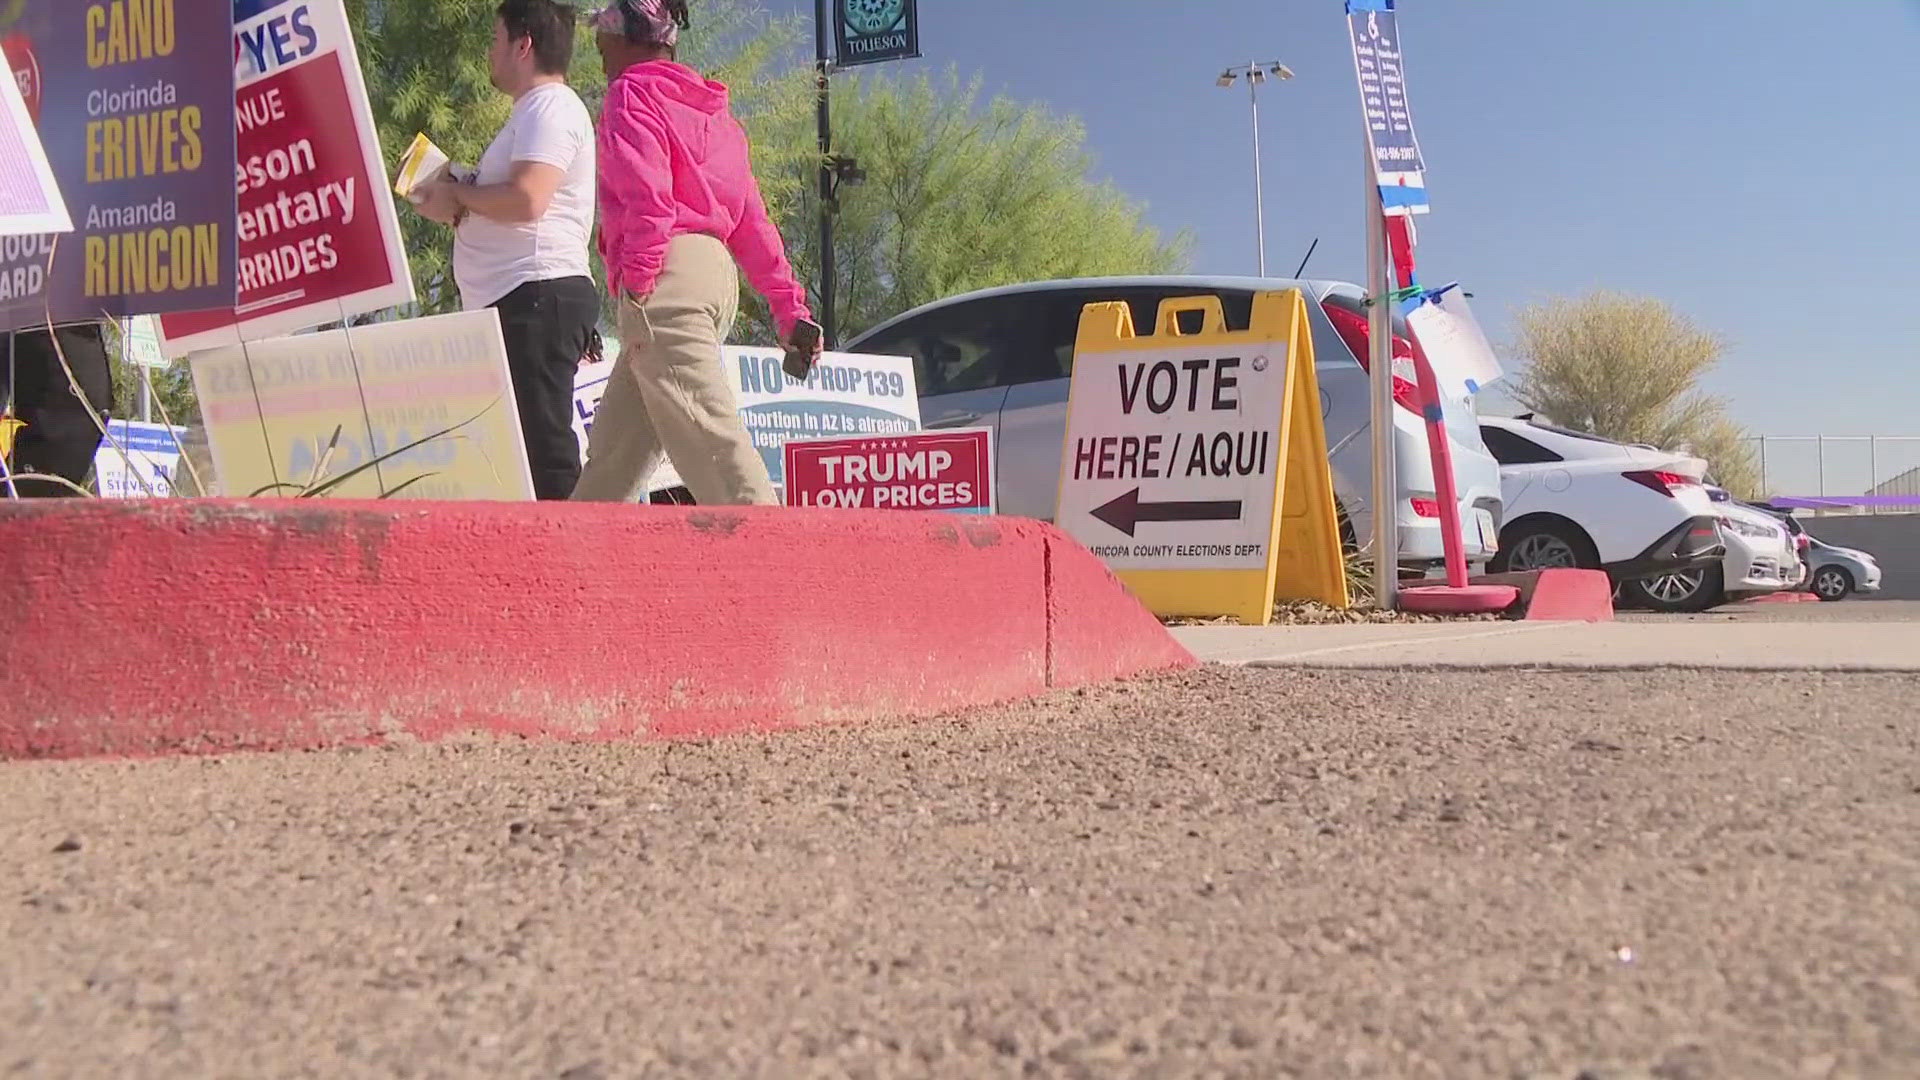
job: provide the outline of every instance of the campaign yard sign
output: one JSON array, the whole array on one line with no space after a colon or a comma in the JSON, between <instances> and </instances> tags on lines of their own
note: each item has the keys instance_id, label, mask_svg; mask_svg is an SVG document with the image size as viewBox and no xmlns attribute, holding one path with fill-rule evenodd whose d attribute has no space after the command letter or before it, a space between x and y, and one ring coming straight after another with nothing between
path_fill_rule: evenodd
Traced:
<instances>
[{"instance_id":1,"label":"campaign yard sign","mask_svg":"<svg viewBox=\"0 0 1920 1080\"><path fill-rule=\"evenodd\" d=\"M233 60L237 82L238 147L234 177L238 198L238 301L215 310L168 314L161 321L162 342L169 356L294 332L411 302L415 296L393 200L388 194L380 148L343 0L233 0Z\"/></svg>"},{"instance_id":2,"label":"campaign yard sign","mask_svg":"<svg viewBox=\"0 0 1920 1080\"><path fill-rule=\"evenodd\" d=\"M9 328L231 305L235 297L235 190L225 181L234 150L234 77L228 58L232 13L227 0L11 0L0 7L0 42L76 227L71 234L10 237L0 244L0 321Z\"/></svg>"},{"instance_id":3,"label":"campaign yard sign","mask_svg":"<svg viewBox=\"0 0 1920 1080\"><path fill-rule=\"evenodd\" d=\"M793 380L784 373L782 350L731 346L722 348L722 363L733 379L743 421L767 466L777 496L784 488L784 444L791 439L850 436L898 435L920 430L919 401L911 358L830 352L823 355L806 381ZM575 382L575 431L585 456L593 418L609 378L615 377L619 343L610 338L604 342L607 359L581 368ZM648 485L650 491L661 491L682 485L670 462L659 469Z\"/></svg>"},{"instance_id":4,"label":"campaign yard sign","mask_svg":"<svg viewBox=\"0 0 1920 1080\"><path fill-rule=\"evenodd\" d=\"M94 469L97 492L103 498L171 497L175 494L173 480L181 452L180 443L188 428L116 419L108 421L108 433L95 454Z\"/></svg>"},{"instance_id":5,"label":"campaign yard sign","mask_svg":"<svg viewBox=\"0 0 1920 1080\"><path fill-rule=\"evenodd\" d=\"M784 445L785 505L796 507L917 510L989 515L996 511L991 428L963 428L876 438L790 440Z\"/></svg>"},{"instance_id":6,"label":"campaign yard sign","mask_svg":"<svg viewBox=\"0 0 1920 1080\"><path fill-rule=\"evenodd\" d=\"M13 236L71 232L74 227L17 80L0 78L0 235Z\"/></svg>"},{"instance_id":7,"label":"campaign yard sign","mask_svg":"<svg viewBox=\"0 0 1920 1080\"><path fill-rule=\"evenodd\" d=\"M312 480L343 476L365 463L371 467L327 494L335 497L521 501L533 499L532 482L496 310L481 310L280 338L192 353L191 371L222 492L230 496L293 495ZM337 428L341 436L329 460L327 446ZM422 444L374 464L375 459L416 443Z\"/></svg>"}]
</instances>

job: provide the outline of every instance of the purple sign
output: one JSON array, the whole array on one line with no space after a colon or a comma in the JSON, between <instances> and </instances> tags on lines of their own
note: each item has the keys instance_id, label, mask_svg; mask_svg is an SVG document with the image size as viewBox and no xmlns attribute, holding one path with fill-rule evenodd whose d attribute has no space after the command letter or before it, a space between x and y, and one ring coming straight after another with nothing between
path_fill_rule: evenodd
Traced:
<instances>
[{"instance_id":1,"label":"purple sign","mask_svg":"<svg viewBox=\"0 0 1920 1080\"><path fill-rule=\"evenodd\" d=\"M1773 505L1784 508L1807 509L1830 509L1854 507L1920 509L1920 495L1896 495L1878 496L1861 495L1857 496L1776 496L1767 500Z\"/></svg>"},{"instance_id":2,"label":"purple sign","mask_svg":"<svg viewBox=\"0 0 1920 1080\"><path fill-rule=\"evenodd\" d=\"M70 234L9 237L0 242L0 328L15 328L59 322L234 306L236 295L235 77L232 0L21 0L1 6L0 43L38 130L76 230Z\"/></svg>"}]
</instances>

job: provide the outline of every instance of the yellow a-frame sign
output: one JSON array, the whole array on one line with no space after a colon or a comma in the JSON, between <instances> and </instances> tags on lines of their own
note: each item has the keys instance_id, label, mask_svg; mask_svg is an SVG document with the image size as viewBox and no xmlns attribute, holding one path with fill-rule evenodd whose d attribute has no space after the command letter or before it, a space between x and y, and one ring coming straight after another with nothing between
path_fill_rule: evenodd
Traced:
<instances>
[{"instance_id":1,"label":"yellow a-frame sign","mask_svg":"<svg viewBox=\"0 0 1920 1080\"><path fill-rule=\"evenodd\" d=\"M1232 617L1245 624L1269 624L1276 599L1314 600L1341 609L1349 604L1306 302L1296 289L1255 295L1248 330L1229 331L1218 297L1175 298L1161 303L1156 334L1136 337L1128 304L1110 301L1085 306L1078 329L1056 523L1100 557L1155 614L1164 617ZM1200 332L1181 334L1178 316L1185 311L1202 313Z\"/></svg>"}]
</instances>

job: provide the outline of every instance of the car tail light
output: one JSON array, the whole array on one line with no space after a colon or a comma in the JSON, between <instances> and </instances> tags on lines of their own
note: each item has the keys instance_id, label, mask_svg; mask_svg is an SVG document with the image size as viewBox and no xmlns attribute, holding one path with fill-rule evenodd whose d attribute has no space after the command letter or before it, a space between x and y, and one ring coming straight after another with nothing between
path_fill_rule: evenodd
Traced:
<instances>
[{"instance_id":1,"label":"car tail light","mask_svg":"<svg viewBox=\"0 0 1920 1080\"><path fill-rule=\"evenodd\" d=\"M1437 498L1419 497L1414 497L1409 500L1415 516L1422 518L1435 519L1440 518L1440 504Z\"/></svg>"},{"instance_id":2,"label":"car tail light","mask_svg":"<svg viewBox=\"0 0 1920 1080\"><path fill-rule=\"evenodd\" d=\"M1336 305L1323 302L1322 307L1343 342L1355 356L1363 370L1370 370L1370 325L1366 317ZM1420 413L1420 396L1417 383L1411 373L1413 354L1411 342L1396 334L1392 339L1392 357L1394 364L1392 379L1392 397L1398 406L1416 414ZM1403 366L1408 373L1402 373Z\"/></svg>"},{"instance_id":3,"label":"car tail light","mask_svg":"<svg viewBox=\"0 0 1920 1080\"><path fill-rule=\"evenodd\" d=\"M1664 496L1672 497L1679 488L1700 486L1700 481L1686 475L1664 470L1629 471L1622 474L1624 478L1649 488Z\"/></svg>"}]
</instances>

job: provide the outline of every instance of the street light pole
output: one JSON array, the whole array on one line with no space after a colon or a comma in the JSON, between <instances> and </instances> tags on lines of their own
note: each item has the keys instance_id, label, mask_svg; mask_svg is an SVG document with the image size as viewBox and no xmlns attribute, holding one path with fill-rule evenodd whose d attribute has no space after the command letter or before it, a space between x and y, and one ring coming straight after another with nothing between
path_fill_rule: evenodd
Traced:
<instances>
[{"instance_id":1,"label":"street light pole","mask_svg":"<svg viewBox=\"0 0 1920 1080\"><path fill-rule=\"evenodd\" d=\"M1257 93L1259 85L1271 77L1285 80L1293 78L1291 70L1278 61L1250 62L1243 67L1228 68L1217 81L1218 86L1231 88L1242 75L1248 80L1253 153L1256 212L1256 238L1259 275L1264 278L1267 274L1264 215L1264 193Z\"/></svg>"},{"instance_id":2,"label":"street light pole","mask_svg":"<svg viewBox=\"0 0 1920 1080\"><path fill-rule=\"evenodd\" d=\"M837 347L835 262L834 253L835 175L832 151L830 96L832 64L828 23L830 16L826 0L817 0L815 11L817 82L817 128L818 148L821 158L818 181L820 204L819 239L819 296L821 309L818 315L825 348Z\"/></svg>"},{"instance_id":3,"label":"street light pole","mask_svg":"<svg viewBox=\"0 0 1920 1080\"><path fill-rule=\"evenodd\" d=\"M1251 76L1248 78L1254 163L1254 181L1256 201L1256 236L1258 248L1258 260L1259 276L1265 278L1267 274L1265 243L1264 203L1257 89L1261 79Z\"/></svg>"}]
</instances>

